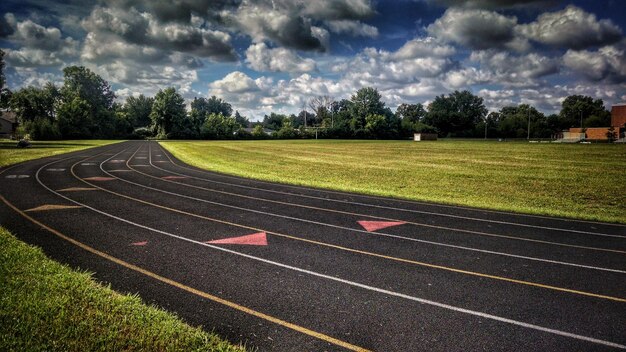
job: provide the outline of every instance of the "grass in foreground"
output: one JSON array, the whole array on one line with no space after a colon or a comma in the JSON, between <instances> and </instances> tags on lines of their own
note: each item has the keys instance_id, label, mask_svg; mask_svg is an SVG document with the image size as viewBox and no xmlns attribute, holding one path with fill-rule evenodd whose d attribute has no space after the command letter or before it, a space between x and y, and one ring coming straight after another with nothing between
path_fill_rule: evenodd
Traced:
<instances>
[{"instance_id":1,"label":"grass in foreground","mask_svg":"<svg viewBox=\"0 0 626 352\"><path fill-rule=\"evenodd\" d=\"M624 199L626 160L626 146L605 144L573 145L514 142L441 140L437 142L298 140L294 141L203 141L195 142L169 141L160 143L184 162L209 170L257 179L375 195L534 214L626 223L626 205Z\"/></svg>"},{"instance_id":2,"label":"grass in foreground","mask_svg":"<svg viewBox=\"0 0 626 352\"><path fill-rule=\"evenodd\" d=\"M5 351L177 351L245 351L240 347L235 347L211 334L189 326L173 315L155 307L148 307L136 296L122 295L95 282L89 274L77 272L46 257L41 250L18 241L6 229L0 228L0 350Z\"/></svg>"},{"instance_id":3,"label":"grass in foreground","mask_svg":"<svg viewBox=\"0 0 626 352\"><path fill-rule=\"evenodd\" d=\"M83 140L73 141L69 140L63 141L32 141L31 147L27 148L16 148L17 141L4 139L0 141L0 167L13 164L24 161L50 156L98 146L101 146L118 142L113 140Z\"/></svg>"}]
</instances>

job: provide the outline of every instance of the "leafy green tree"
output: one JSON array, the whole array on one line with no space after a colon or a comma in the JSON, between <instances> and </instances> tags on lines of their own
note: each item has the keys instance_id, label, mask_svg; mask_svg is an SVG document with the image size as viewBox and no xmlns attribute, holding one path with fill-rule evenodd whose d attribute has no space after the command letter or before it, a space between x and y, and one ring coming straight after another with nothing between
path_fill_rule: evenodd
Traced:
<instances>
[{"instance_id":1,"label":"leafy green tree","mask_svg":"<svg viewBox=\"0 0 626 352\"><path fill-rule=\"evenodd\" d=\"M90 70L82 66L71 66L63 69L64 77L64 84L61 90L62 103L59 109L59 124L63 120L61 131L64 137L80 135L84 138L109 138L115 134L115 113L113 107L115 96L108 82ZM78 121L76 116L67 115L69 111L77 112L82 119ZM86 111L75 111L79 108L89 109ZM70 131L73 127L77 131ZM64 106L69 104L73 106Z\"/></svg>"},{"instance_id":2,"label":"leafy green tree","mask_svg":"<svg viewBox=\"0 0 626 352\"><path fill-rule=\"evenodd\" d=\"M421 122L426 114L426 110L424 109L423 105L418 103L419 104L401 104L397 109L395 114L397 119L400 119L401 123L401 132L403 136L409 136L416 132L422 132L427 133L425 130L429 128L435 129Z\"/></svg>"},{"instance_id":3,"label":"leafy green tree","mask_svg":"<svg viewBox=\"0 0 626 352\"><path fill-rule=\"evenodd\" d=\"M180 136L185 134L185 131L190 129L186 116L185 102L182 96L172 86L163 90L161 90L156 94L150 115L154 129L158 138L180 138Z\"/></svg>"},{"instance_id":4,"label":"leafy green tree","mask_svg":"<svg viewBox=\"0 0 626 352\"><path fill-rule=\"evenodd\" d=\"M6 78L4 70L5 66L4 58L5 52L0 48L0 108L4 108L8 107L11 97L11 92L6 85Z\"/></svg>"},{"instance_id":5,"label":"leafy green tree","mask_svg":"<svg viewBox=\"0 0 626 352\"><path fill-rule=\"evenodd\" d=\"M254 127L251 133L253 137L258 138L266 138L267 136L267 135L264 131L264 130L263 126L259 124Z\"/></svg>"},{"instance_id":6,"label":"leafy green tree","mask_svg":"<svg viewBox=\"0 0 626 352\"><path fill-rule=\"evenodd\" d=\"M212 113L207 116L204 123L201 128L201 137L205 139L232 139L234 136L236 131L238 131L241 127L236 121L234 117L225 116L220 113Z\"/></svg>"},{"instance_id":7,"label":"leafy green tree","mask_svg":"<svg viewBox=\"0 0 626 352\"><path fill-rule=\"evenodd\" d=\"M55 122L55 107L59 100L60 96L58 88L49 82L42 88L38 88L31 86L23 88L13 94L11 98L10 105L12 109L16 114L19 123L23 123L37 119L46 119L51 122Z\"/></svg>"},{"instance_id":8,"label":"leafy green tree","mask_svg":"<svg viewBox=\"0 0 626 352\"><path fill-rule=\"evenodd\" d=\"M372 137L379 137L385 135L387 128L388 128L387 123L385 116L378 114L371 114L366 116L365 121L365 130L367 134Z\"/></svg>"},{"instance_id":9,"label":"leafy green tree","mask_svg":"<svg viewBox=\"0 0 626 352\"><path fill-rule=\"evenodd\" d=\"M603 99L593 99L592 97L579 95L571 95L564 99L562 103L562 108L559 114L559 129L567 129L573 127L580 127L582 118L583 122L583 127L592 127L584 125L584 120L592 117L596 117L590 121L595 125L600 125L597 127L609 126L611 117L610 112L605 109Z\"/></svg>"},{"instance_id":10,"label":"leafy green tree","mask_svg":"<svg viewBox=\"0 0 626 352\"><path fill-rule=\"evenodd\" d=\"M127 118L131 123L134 128L150 126L151 122L150 114L152 110L152 106L154 102L154 98L150 97L147 97L142 94L136 97L132 96L127 99L123 106L123 110L127 114Z\"/></svg>"},{"instance_id":11,"label":"leafy green tree","mask_svg":"<svg viewBox=\"0 0 626 352\"><path fill-rule=\"evenodd\" d=\"M503 107L499 113L498 136L508 138L526 138L528 135L528 123L530 117L530 137L535 138L550 137L551 131L548 126L547 120L544 115L533 107L526 104L522 104L518 106Z\"/></svg>"},{"instance_id":12,"label":"leafy green tree","mask_svg":"<svg viewBox=\"0 0 626 352\"><path fill-rule=\"evenodd\" d=\"M75 95L71 100L65 100L60 106L58 111L59 121L58 121L61 134L64 139L83 139L93 137L90 128L93 124L91 113L93 110L89 103L85 100Z\"/></svg>"},{"instance_id":13,"label":"leafy green tree","mask_svg":"<svg viewBox=\"0 0 626 352\"><path fill-rule=\"evenodd\" d=\"M245 128L248 127L249 123L248 117L242 116L237 110L234 117L237 123L241 125L241 126Z\"/></svg>"},{"instance_id":14,"label":"leafy green tree","mask_svg":"<svg viewBox=\"0 0 626 352\"><path fill-rule=\"evenodd\" d=\"M283 121L283 124L281 128L275 133L275 137L277 138L284 139L291 139L296 138L299 136L299 132L292 125L291 120L288 118Z\"/></svg>"},{"instance_id":15,"label":"leafy green tree","mask_svg":"<svg viewBox=\"0 0 626 352\"><path fill-rule=\"evenodd\" d=\"M385 105L379 92L375 89L371 87L366 87L358 90L351 98L350 110L351 118L350 124L353 131L364 129L366 122L366 117L370 115L384 115L387 113Z\"/></svg>"},{"instance_id":16,"label":"leafy green tree","mask_svg":"<svg viewBox=\"0 0 626 352\"><path fill-rule=\"evenodd\" d=\"M475 96L467 90L462 92L456 91L446 97L445 95L437 96L428 108L428 112L422 122L437 128L440 136L467 136L473 134L474 128L479 122L483 120L487 112L481 97Z\"/></svg>"},{"instance_id":17,"label":"leafy green tree","mask_svg":"<svg viewBox=\"0 0 626 352\"><path fill-rule=\"evenodd\" d=\"M208 112L211 113L221 114L226 117L230 117L232 114L232 106L228 103L220 98L215 97L217 96L212 96L207 100L208 108Z\"/></svg>"},{"instance_id":18,"label":"leafy green tree","mask_svg":"<svg viewBox=\"0 0 626 352\"><path fill-rule=\"evenodd\" d=\"M287 118L287 116L281 114L277 114L273 112L268 116L266 114L262 123L263 127L269 129L276 130L276 131L281 129L283 125L283 123Z\"/></svg>"}]
</instances>

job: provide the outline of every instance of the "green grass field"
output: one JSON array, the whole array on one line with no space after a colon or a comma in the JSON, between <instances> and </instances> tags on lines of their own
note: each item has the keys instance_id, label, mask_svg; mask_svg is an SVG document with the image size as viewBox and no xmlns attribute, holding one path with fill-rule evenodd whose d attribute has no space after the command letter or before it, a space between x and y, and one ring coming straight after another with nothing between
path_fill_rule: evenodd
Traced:
<instances>
[{"instance_id":1,"label":"green grass field","mask_svg":"<svg viewBox=\"0 0 626 352\"><path fill-rule=\"evenodd\" d=\"M626 223L626 178L626 146L605 144L561 144L514 142L442 140L433 142L387 141L296 140L292 141L166 141L160 143L184 162L206 169L246 177L293 184L424 201L534 214Z\"/></svg>"},{"instance_id":2,"label":"green grass field","mask_svg":"<svg viewBox=\"0 0 626 352\"><path fill-rule=\"evenodd\" d=\"M0 167L9 165L24 161L60 154L79 150L119 142L108 140L82 140L74 141L70 140L64 141L32 141L32 146L28 148L16 148L17 141L2 139L0 142Z\"/></svg>"},{"instance_id":3,"label":"green grass field","mask_svg":"<svg viewBox=\"0 0 626 352\"><path fill-rule=\"evenodd\" d=\"M77 272L46 257L41 250L18 241L6 229L0 228L0 351L224 351L244 351L243 348L233 346L213 334L209 334L198 328L190 327L175 316L158 308L144 305L137 296L123 295L97 283L86 273Z\"/></svg>"}]
</instances>

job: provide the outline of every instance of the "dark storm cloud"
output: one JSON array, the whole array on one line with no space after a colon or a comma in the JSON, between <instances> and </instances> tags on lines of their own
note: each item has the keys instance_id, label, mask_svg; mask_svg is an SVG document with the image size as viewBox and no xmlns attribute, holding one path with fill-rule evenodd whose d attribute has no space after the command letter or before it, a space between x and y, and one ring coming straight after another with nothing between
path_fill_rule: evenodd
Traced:
<instances>
[{"instance_id":1,"label":"dark storm cloud","mask_svg":"<svg viewBox=\"0 0 626 352\"><path fill-rule=\"evenodd\" d=\"M235 52L230 43L230 35L224 32L205 29L182 23L161 23L149 13L142 13L134 8L127 10L119 8L110 8L98 7L93 10L92 14L82 22L85 29L92 33L102 33L115 35L132 44L153 47L163 50L184 52L220 61L233 61L237 59Z\"/></svg>"}]
</instances>

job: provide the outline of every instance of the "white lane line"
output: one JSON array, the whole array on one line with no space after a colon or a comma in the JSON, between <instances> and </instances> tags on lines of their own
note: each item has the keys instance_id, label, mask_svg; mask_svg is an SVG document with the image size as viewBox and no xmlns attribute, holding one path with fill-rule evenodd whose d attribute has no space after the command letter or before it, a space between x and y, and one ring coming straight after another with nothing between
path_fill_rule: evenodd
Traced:
<instances>
[{"instance_id":1,"label":"white lane line","mask_svg":"<svg viewBox=\"0 0 626 352\"><path fill-rule=\"evenodd\" d=\"M402 221L414 226L431 228L455 232L460 232L475 235L507 239L512 240L529 242L573 248L589 250L602 251L615 253L626 254L626 251L604 248L593 247L550 241L515 236L496 234L478 231L468 230L450 227L413 222L390 218L380 217L375 218L390 221ZM362 214L345 211L322 208L318 207L267 199L245 195L208 188L197 186L188 183L172 182L186 187L204 190L208 192L226 194L231 196L278 204L286 205L290 206L342 214L353 216L358 216L366 218L373 218L373 216L366 214ZM185 176L185 174L178 173L163 169L153 164L150 159L150 165L157 169L173 174L193 179L193 176ZM150 177L154 177L136 170L132 170Z\"/></svg>"},{"instance_id":2,"label":"white lane line","mask_svg":"<svg viewBox=\"0 0 626 352\"><path fill-rule=\"evenodd\" d=\"M393 238L439 246L502 256L511 257L519 259L535 261L594 270L626 274L626 271L621 270L580 264L547 259L513 254L455 245L395 235L378 232L373 232L320 222L256 210L220 203L167 191L123 179L109 173L103 168L104 162L100 164L100 168L103 172L124 182L144 188L166 194L219 206L276 217L323 226L362 233L370 235L372 234L385 237ZM266 230L269 234L273 231ZM134 170L140 174L144 173Z\"/></svg>"},{"instance_id":3,"label":"white lane line","mask_svg":"<svg viewBox=\"0 0 626 352\"><path fill-rule=\"evenodd\" d=\"M517 226L524 227L565 232L607 237L626 238L626 236L587 231L560 228L519 223L487 219L476 218L457 215L425 211L378 205L328 198L309 195L286 192L231 183L203 178L161 169L161 170L175 174L189 177L195 179L213 183L248 189L286 195L320 200L339 203L355 205L413 213L446 217L475 221ZM349 196L372 198L385 201L381 198L372 197L361 195L351 195L325 190L320 190L320 192L324 192ZM182 168L198 172L202 172L201 171L182 166L174 162L170 156L166 152L166 155L172 164ZM299 189L303 189L296 186L285 185L281 184L280 186ZM557 219L546 217L542 218L560 221L569 221L569 220ZM220 175L228 178L237 179L239 178L226 175ZM520 215L518 214L501 213L511 215ZM263 183L270 184L269 182L259 181ZM603 224L605 223L592 222L592 223ZM466 209L464 208L458 207L458 209ZM616 224L607 224L611 226ZM521 215L530 216L526 214ZM571 220L574 222L578 220Z\"/></svg>"},{"instance_id":4,"label":"white lane line","mask_svg":"<svg viewBox=\"0 0 626 352\"><path fill-rule=\"evenodd\" d=\"M97 213L128 224L170 237L207 247L216 250L253 260L314 276L375 292L409 300L461 313L514 325L534 330L571 338L579 340L621 349L626 349L626 345L621 344L549 328L516 320L498 316L478 311L458 307L447 304L425 299L396 292L324 274L266 259L197 241L143 225L134 222L105 212L74 200L59 193L46 186L39 178L40 168L35 175L38 183L50 192L71 202L84 207Z\"/></svg>"}]
</instances>

